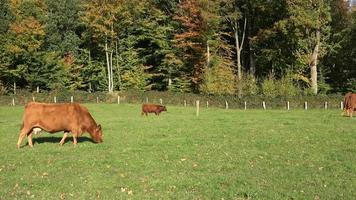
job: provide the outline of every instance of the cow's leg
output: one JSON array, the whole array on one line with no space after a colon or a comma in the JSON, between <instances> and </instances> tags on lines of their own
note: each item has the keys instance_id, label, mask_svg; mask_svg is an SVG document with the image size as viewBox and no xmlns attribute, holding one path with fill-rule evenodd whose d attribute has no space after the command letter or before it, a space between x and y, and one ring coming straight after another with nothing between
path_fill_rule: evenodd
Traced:
<instances>
[{"instance_id":1,"label":"cow's leg","mask_svg":"<svg viewBox=\"0 0 356 200\"><path fill-rule=\"evenodd\" d=\"M354 109L352 106L350 110L349 109L349 114L351 118L353 117L353 113Z\"/></svg>"},{"instance_id":2,"label":"cow's leg","mask_svg":"<svg viewBox=\"0 0 356 200\"><path fill-rule=\"evenodd\" d=\"M33 136L34 131L32 131L28 134L27 139L28 137L28 143L30 147L33 147L32 134Z\"/></svg>"},{"instance_id":3,"label":"cow's leg","mask_svg":"<svg viewBox=\"0 0 356 200\"><path fill-rule=\"evenodd\" d=\"M20 132L17 144L17 148L20 148L20 146L24 138L31 130L30 130L27 128L22 128Z\"/></svg>"},{"instance_id":4,"label":"cow's leg","mask_svg":"<svg viewBox=\"0 0 356 200\"><path fill-rule=\"evenodd\" d=\"M72 134L73 138L73 144L76 145L77 145L77 134L75 133Z\"/></svg>"},{"instance_id":5,"label":"cow's leg","mask_svg":"<svg viewBox=\"0 0 356 200\"><path fill-rule=\"evenodd\" d=\"M66 137L67 139L68 134L69 133L65 131L63 136L59 144L62 145L64 144Z\"/></svg>"}]
</instances>

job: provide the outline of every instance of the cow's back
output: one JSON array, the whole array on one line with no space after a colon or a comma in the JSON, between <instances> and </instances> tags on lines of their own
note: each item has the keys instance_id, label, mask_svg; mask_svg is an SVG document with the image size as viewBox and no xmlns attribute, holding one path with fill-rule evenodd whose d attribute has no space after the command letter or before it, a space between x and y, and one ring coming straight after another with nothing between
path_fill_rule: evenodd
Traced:
<instances>
[{"instance_id":1,"label":"cow's back","mask_svg":"<svg viewBox=\"0 0 356 200\"><path fill-rule=\"evenodd\" d=\"M142 107L142 111L145 112L154 112L158 110L159 108L159 106L154 104L143 104Z\"/></svg>"},{"instance_id":2,"label":"cow's back","mask_svg":"<svg viewBox=\"0 0 356 200\"><path fill-rule=\"evenodd\" d=\"M55 104L37 103L33 102L26 105L23 120L23 126L34 127L40 127L47 131L47 132L68 131L79 128L79 120L81 120L83 111L80 105L75 103L67 104Z\"/></svg>"}]
</instances>

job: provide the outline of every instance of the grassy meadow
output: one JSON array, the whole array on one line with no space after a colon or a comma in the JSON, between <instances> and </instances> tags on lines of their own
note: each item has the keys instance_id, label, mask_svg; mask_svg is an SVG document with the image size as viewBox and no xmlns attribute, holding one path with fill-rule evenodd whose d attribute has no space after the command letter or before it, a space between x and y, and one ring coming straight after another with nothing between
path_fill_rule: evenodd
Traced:
<instances>
[{"instance_id":1,"label":"grassy meadow","mask_svg":"<svg viewBox=\"0 0 356 200\"><path fill-rule=\"evenodd\" d=\"M26 138L20 150L16 148L23 110L23 106L8 107L0 106L0 199L164 199L340 199L354 199L356 195L356 118L341 117L341 110L246 110L228 110L213 108L201 108L199 117L195 117L195 109L191 107L182 107L168 106L168 113L164 112L158 117L152 114L147 117L140 116L140 104L86 104L95 120L103 126L104 134L104 142L100 144L91 143L89 134L85 134L79 140L78 146L74 147L70 136L64 146L58 145L63 133L54 134L42 133L34 137L34 148L28 148Z\"/></svg>"}]
</instances>

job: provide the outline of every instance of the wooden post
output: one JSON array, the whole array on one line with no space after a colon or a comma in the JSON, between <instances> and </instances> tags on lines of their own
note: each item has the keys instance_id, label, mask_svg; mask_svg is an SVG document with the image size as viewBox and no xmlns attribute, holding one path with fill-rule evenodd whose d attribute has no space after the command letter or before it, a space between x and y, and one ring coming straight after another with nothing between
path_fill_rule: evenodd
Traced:
<instances>
[{"instance_id":1,"label":"wooden post","mask_svg":"<svg viewBox=\"0 0 356 200\"><path fill-rule=\"evenodd\" d=\"M206 102L206 106L208 109L209 105L209 102L207 100Z\"/></svg>"},{"instance_id":2,"label":"wooden post","mask_svg":"<svg viewBox=\"0 0 356 200\"><path fill-rule=\"evenodd\" d=\"M328 109L328 102L325 102L324 105L324 109Z\"/></svg>"},{"instance_id":3,"label":"wooden post","mask_svg":"<svg viewBox=\"0 0 356 200\"><path fill-rule=\"evenodd\" d=\"M344 107L343 102L342 100L340 103L340 108L342 111Z\"/></svg>"},{"instance_id":4,"label":"wooden post","mask_svg":"<svg viewBox=\"0 0 356 200\"><path fill-rule=\"evenodd\" d=\"M13 97L12 101L12 105L15 106L15 99Z\"/></svg>"},{"instance_id":5,"label":"wooden post","mask_svg":"<svg viewBox=\"0 0 356 200\"><path fill-rule=\"evenodd\" d=\"M262 105L264 110L266 110L266 105L264 100L262 103Z\"/></svg>"},{"instance_id":6,"label":"wooden post","mask_svg":"<svg viewBox=\"0 0 356 200\"><path fill-rule=\"evenodd\" d=\"M247 110L247 102L245 100L244 105L244 109Z\"/></svg>"},{"instance_id":7,"label":"wooden post","mask_svg":"<svg viewBox=\"0 0 356 200\"><path fill-rule=\"evenodd\" d=\"M120 104L120 96L118 96L117 99L117 103Z\"/></svg>"},{"instance_id":8,"label":"wooden post","mask_svg":"<svg viewBox=\"0 0 356 200\"><path fill-rule=\"evenodd\" d=\"M37 86L37 93L39 93L39 86Z\"/></svg>"},{"instance_id":9,"label":"wooden post","mask_svg":"<svg viewBox=\"0 0 356 200\"><path fill-rule=\"evenodd\" d=\"M228 109L229 108L228 103L229 102L225 101L225 108Z\"/></svg>"},{"instance_id":10,"label":"wooden post","mask_svg":"<svg viewBox=\"0 0 356 200\"><path fill-rule=\"evenodd\" d=\"M34 103L35 101L35 97L33 95L32 99Z\"/></svg>"},{"instance_id":11,"label":"wooden post","mask_svg":"<svg viewBox=\"0 0 356 200\"><path fill-rule=\"evenodd\" d=\"M290 110L290 103L291 102L287 101L287 110Z\"/></svg>"},{"instance_id":12,"label":"wooden post","mask_svg":"<svg viewBox=\"0 0 356 200\"><path fill-rule=\"evenodd\" d=\"M308 104L305 100L304 105L304 109L307 110L308 108Z\"/></svg>"},{"instance_id":13,"label":"wooden post","mask_svg":"<svg viewBox=\"0 0 356 200\"><path fill-rule=\"evenodd\" d=\"M160 97L160 104L163 105L163 101Z\"/></svg>"},{"instance_id":14,"label":"wooden post","mask_svg":"<svg viewBox=\"0 0 356 200\"><path fill-rule=\"evenodd\" d=\"M146 103L148 103L148 97L146 97Z\"/></svg>"},{"instance_id":15,"label":"wooden post","mask_svg":"<svg viewBox=\"0 0 356 200\"><path fill-rule=\"evenodd\" d=\"M187 103L185 99L184 101L184 107L188 106L187 105Z\"/></svg>"},{"instance_id":16,"label":"wooden post","mask_svg":"<svg viewBox=\"0 0 356 200\"><path fill-rule=\"evenodd\" d=\"M54 98L54 103L57 103L57 100L55 95Z\"/></svg>"},{"instance_id":17,"label":"wooden post","mask_svg":"<svg viewBox=\"0 0 356 200\"><path fill-rule=\"evenodd\" d=\"M74 101L74 99L72 95L71 97L71 103L75 102Z\"/></svg>"},{"instance_id":18,"label":"wooden post","mask_svg":"<svg viewBox=\"0 0 356 200\"><path fill-rule=\"evenodd\" d=\"M196 116L199 116L199 100L197 100L196 103Z\"/></svg>"},{"instance_id":19,"label":"wooden post","mask_svg":"<svg viewBox=\"0 0 356 200\"><path fill-rule=\"evenodd\" d=\"M99 103L99 97L97 95L96 99L96 103Z\"/></svg>"}]
</instances>

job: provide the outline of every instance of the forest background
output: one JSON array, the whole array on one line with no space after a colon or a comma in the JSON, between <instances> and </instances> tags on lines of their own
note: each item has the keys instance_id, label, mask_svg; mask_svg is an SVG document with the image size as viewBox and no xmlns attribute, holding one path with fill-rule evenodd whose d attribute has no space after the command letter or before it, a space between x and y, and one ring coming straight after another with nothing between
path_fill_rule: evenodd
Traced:
<instances>
[{"instance_id":1,"label":"forest background","mask_svg":"<svg viewBox=\"0 0 356 200\"><path fill-rule=\"evenodd\" d=\"M187 93L246 96L261 95L269 97L343 93L356 90L356 10L349 1L341 0L60 0L1 0L0 5L0 94L14 93L14 87L34 91L37 87L49 91L73 90L114 92L134 89L144 91L167 91Z\"/></svg>"}]
</instances>

